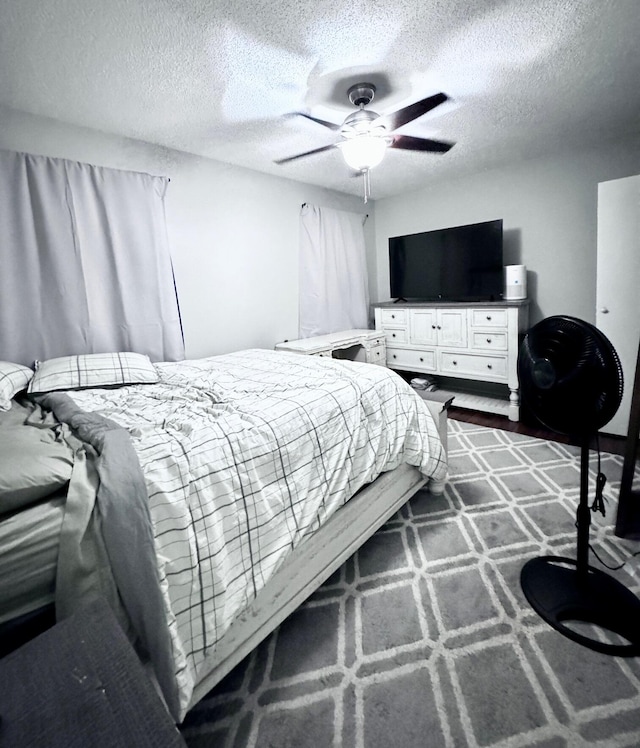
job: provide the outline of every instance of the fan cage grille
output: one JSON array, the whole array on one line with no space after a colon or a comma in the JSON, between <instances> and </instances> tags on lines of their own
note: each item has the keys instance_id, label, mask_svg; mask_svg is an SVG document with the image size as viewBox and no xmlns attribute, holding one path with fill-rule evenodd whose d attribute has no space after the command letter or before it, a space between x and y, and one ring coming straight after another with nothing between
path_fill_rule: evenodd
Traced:
<instances>
[{"instance_id":1,"label":"fan cage grille","mask_svg":"<svg viewBox=\"0 0 640 748\"><path fill-rule=\"evenodd\" d=\"M617 353L606 336L591 324L579 319L563 315L546 318L529 330L522 343L518 358L518 372L523 403L544 426L558 433L580 435L594 433L608 423L615 414L621 402L623 390L622 368Z\"/></svg>"}]
</instances>

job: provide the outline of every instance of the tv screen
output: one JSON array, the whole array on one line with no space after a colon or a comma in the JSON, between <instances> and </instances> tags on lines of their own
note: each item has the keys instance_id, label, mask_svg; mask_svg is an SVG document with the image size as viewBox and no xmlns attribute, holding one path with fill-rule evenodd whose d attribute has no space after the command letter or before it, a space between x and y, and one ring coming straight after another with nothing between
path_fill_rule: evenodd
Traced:
<instances>
[{"instance_id":1,"label":"tv screen","mask_svg":"<svg viewBox=\"0 0 640 748\"><path fill-rule=\"evenodd\" d=\"M390 288L392 298L434 301L472 301L501 300L503 291L502 219L491 221L390 238L389 242Z\"/></svg>"}]
</instances>

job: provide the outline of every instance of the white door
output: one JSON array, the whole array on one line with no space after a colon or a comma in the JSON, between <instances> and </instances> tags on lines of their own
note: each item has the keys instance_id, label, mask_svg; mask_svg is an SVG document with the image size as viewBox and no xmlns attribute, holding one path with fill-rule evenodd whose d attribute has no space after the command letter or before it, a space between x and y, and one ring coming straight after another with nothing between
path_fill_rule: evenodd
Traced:
<instances>
[{"instance_id":1,"label":"white door","mask_svg":"<svg viewBox=\"0 0 640 748\"><path fill-rule=\"evenodd\" d=\"M601 431L626 437L628 427L631 398L640 338L640 175L601 183L598 187L597 275L596 292L596 326L609 338L621 360L625 385L622 403L616 415Z\"/></svg>"}]
</instances>

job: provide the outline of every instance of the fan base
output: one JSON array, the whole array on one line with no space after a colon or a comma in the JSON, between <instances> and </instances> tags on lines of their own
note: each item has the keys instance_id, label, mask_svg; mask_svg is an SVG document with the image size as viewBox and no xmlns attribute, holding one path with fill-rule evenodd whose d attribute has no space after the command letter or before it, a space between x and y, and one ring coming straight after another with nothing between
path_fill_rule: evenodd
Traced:
<instances>
[{"instance_id":1,"label":"fan base","mask_svg":"<svg viewBox=\"0 0 640 748\"><path fill-rule=\"evenodd\" d=\"M593 650L606 654L631 657L640 655L640 600L622 584L608 574L589 566L584 573L577 568L577 561L563 557L548 556L531 559L523 567L521 573L521 587L527 599L533 608L548 624L567 637ZM626 640L626 644L612 643L590 638L565 625L569 622L588 624L612 632Z\"/></svg>"}]
</instances>

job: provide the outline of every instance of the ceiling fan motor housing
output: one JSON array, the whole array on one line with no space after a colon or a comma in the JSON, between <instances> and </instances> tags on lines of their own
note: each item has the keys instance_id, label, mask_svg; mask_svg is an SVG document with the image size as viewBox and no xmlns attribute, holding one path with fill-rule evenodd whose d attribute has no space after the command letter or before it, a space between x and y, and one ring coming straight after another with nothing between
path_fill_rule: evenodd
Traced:
<instances>
[{"instance_id":1,"label":"ceiling fan motor housing","mask_svg":"<svg viewBox=\"0 0 640 748\"><path fill-rule=\"evenodd\" d=\"M341 134L345 137L349 137L361 133L371 132L370 131L374 122L379 118L379 114L370 110L360 109L347 116L342 125L341 130Z\"/></svg>"}]
</instances>

